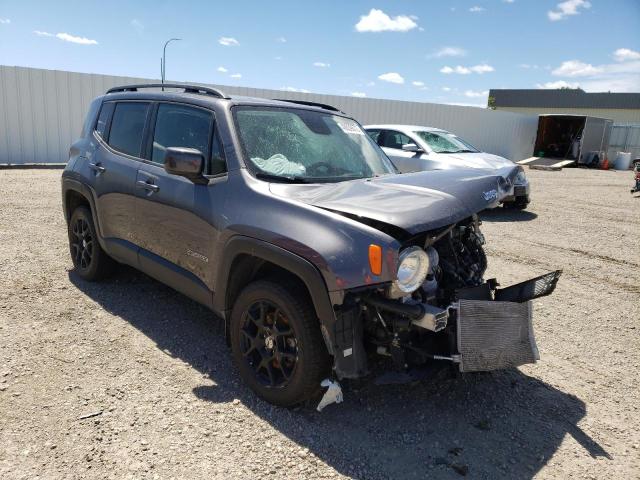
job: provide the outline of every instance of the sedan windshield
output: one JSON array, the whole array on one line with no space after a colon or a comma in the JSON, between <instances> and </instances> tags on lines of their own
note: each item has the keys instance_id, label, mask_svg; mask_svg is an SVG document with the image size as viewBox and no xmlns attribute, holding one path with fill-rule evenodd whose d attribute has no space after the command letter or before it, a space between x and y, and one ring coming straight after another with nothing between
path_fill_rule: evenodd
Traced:
<instances>
[{"instance_id":1,"label":"sedan windshield","mask_svg":"<svg viewBox=\"0 0 640 480\"><path fill-rule=\"evenodd\" d=\"M436 153L475 153L479 151L470 144L453 134L445 131L417 131L416 134Z\"/></svg>"},{"instance_id":2,"label":"sedan windshield","mask_svg":"<svg viewBox=\"0 0 640 480\"><path fill-rule=\"evenodd\" d=\"M355 121L344 117L315 111L291 108L284 108L239 106L233 109L236 124L246 157L249 161L247 166L259 177L272 181L282 181L308 183L317 182L334 182L378 176L397 172L385 155Z\"/></svg>"}]
</instances>

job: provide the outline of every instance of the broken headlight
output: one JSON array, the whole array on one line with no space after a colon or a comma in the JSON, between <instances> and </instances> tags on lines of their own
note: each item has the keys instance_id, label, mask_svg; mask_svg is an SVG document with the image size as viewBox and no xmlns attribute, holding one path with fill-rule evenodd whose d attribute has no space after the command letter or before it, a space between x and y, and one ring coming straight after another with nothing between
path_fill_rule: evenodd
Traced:
<instances>
[{"instance_id":1,"label":"broken headlight","mask_svg":"<svg viewBox=\"0 0 640 480\"><path fill-rule=\"evenodd\" d=\"M399 257L399 263L397 273L397 278L393 284L394 288L406 294L410 294L416 290L421 286L429 272L430 264L429 255L421 248L417 246L413 246L401 251Z\"/></svg>"},{"instance_id":2,"label":"broken headlight","mask_svg":"<svg viewBox=\"0 0 640 480\"><path fill-rule=\"evenodd\" d=\"M513 184L520 185L526 184L527 180L525 172L521 169L516 176Z\"/></svg>"}]
</instances>

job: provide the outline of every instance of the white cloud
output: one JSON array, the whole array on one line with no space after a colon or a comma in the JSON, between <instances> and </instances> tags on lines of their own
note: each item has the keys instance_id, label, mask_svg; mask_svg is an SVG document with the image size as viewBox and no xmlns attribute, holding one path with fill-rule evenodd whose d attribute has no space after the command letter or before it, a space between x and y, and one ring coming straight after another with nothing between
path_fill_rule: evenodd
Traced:
<instances>
[{"instance_id":1,"label":"white cloud","mask_svg":"<svg viewBox=\"0 0 640 480\"><path fill-rule=\"evenodd\" d=\"M371 87L375 86L375 82L371 81L367 82L366 85L367 87Z\"/></svg>"},{"instance_id":2,"label":"white cloud","mask_svg":"<svg viewBox=\"0 0 640 480\"><path fill-rule=\"evenodd\" d=\"M492 72L496 69L493 67L487 64L481 64L470 67L469 68L472 72L480 74Z\"/></svg>"},{"instance_id":3,"label":"white cloud","mask_svg":"<svg viewBox=\"0 0 640 480\"><path fill-rule=\"evenodd\" d=\"M284 37L278 37L276 40L276 42L281 43L286 43L287 41L288 40Z\"/></svg>"},{"instance_id":4,"label":"white cloud","mask_svg":"<svg viewBox=\"0 0 640 480\"><path fill-rule=\"evenodd\" d=\"M601 72L603 70L599 67L594 67L593 65L582 62L578 60L570 60L562 63L560 67L554 69L551 73L556 76L574 77L583 76L592 76Z\"/></svg>"},{"instance_id":5,"label":"white cloud","mask_svg":"<svg viewBox=\"0 0 640 480\"><path fill-rule=\"evenodd\" d=\"M467 51L459 47L451 46L447 46L441 48L429 56L429 58L455 57L464 56L467 54Z\"/></svg>"},{"instance_id":6,"label":"white cloud","mask_svg":"<svg viewBox=\"0 0 640 480\"><path fill-rule=\"evenodd\" d=\"M239 79L243 77L242 76L240 73L234 73L236 74L231 74L230 77L235 79Z\"/></svg>"},{"instance_id":7,"label":"white cloud","mask_svg":"<svg viewBox=\"0 0 640 480\"><path fill-rule=\"evenodd\" d=\"M488 90L483 91L479 91L467 90L464 93L465 96L471 98L475 98L484 97L488 96L489 92Z\"/></svg>"},{"instance_id":8,"label":"white cloud","mask_svg":"<svg viewBox=\"0 0 640 480\"><path fill-rule=\"evenodd\" d=\"M512 4L516 1L514 0L503 0L504 3Z\"/></svg>"},{"instance_id":9,"label":"white cloud","mask_svg":"<svg viewBox=\"0 0 640 480\"><path fill-rule=\"evenodd\" d=\"M589 9L591 6L590 2L586 0L567 0L556 5L557 10L551 10L547 12L548 18L552 21L558 21L563 19L569 16L576 15L580 13L580 9Z\"/></svg>"},{"instance_id":10,"label":"white cloud","mask_svg":"<svg viewBox=\"0 0 640 480\"><path fill-rule=\"evenodd\" d=\"M367 96L365 92L359 92L355 91L357 92L352 92L351 95L355 97L361 98L365 98Z\"/></svg>"},{"instance_id":11,"label":"white cloud","mask_svg":"<svg viewBox=\"0 0 640 480\"><path fill-rule=\"evenodd\" d=\"M550 73L556 76L562 76L568 78L581 77L580 83L570 83L563 79L556 82L550 82L541 85L545 87L580 86L583 90L591 92L636 92L640 90L640 59L634 60L636 52L628 49L619 49L613 52L613 57L619 62L607 64L594 65L577 60L566 61Z\"/></svg>"},{"instance_id":12,"label":"white cloud","mask_svg":"<svg viewBox=\"0 0 640 480\"><path fill-rule=\"evenodd\" d=\"M518 66L523 69L539 69L539 65L535 64L530 64L522 63L524 64L519 64Z\"/></svg>"},{"instance_id":13,"label":"white cloud","mask_svg":"<svg viewBox=\"0 0 640 480\"><path fill-rule=\"evenodd\" d=\"M443 88L442 86L442 91L446 92L450 92L452 90L451 87L444 86Z\"/></svg>"},{"instance_id":14,"label":"white cloud","mask_svg":"<svg viewBox=\"0 0 640 480\"><path fill-rule=\"evenodd\" d=\"M217 71L223 73L227 73L228 71L228 69L223 66L219 66L217 69Z\"/></svg>"},{"instance_id":15,"label":"white cloud","mask_svg":"<svg viewBox=\"0 0 640 480\"><path fill-rule=\"evenodd\" d=\"M355 26L356 31L361 32L380 32L385 31L406 32L418 26L415 20L418 18L414 16L399 15L395 17L391 17L381 10L372 8L368 14L360 17L360 21Z\"/></svg>"},{"instance_id":16,"label":"white cloud","mask_svg":"<svg viewBox=\"0 0 640 480\"><path fill-rule=\"evenodd\" d=\"M220 37L218 41L218 43L224 46L237 46L240 44L239 43L235 38L231 37Z\"/></svg>"},{"instance_id":17,"label":"white cloud","mask_svg":"<svg viewBox=\"0 0 640 480\"><path fill-rule=\"evenodd\" d=\"M314 61L313 66L320 68L326 68L330 67L330 65L329 63L319 62L315 62Z\"/></svg>"},{"instance_id":18,"label":"white cloud","mask_svg":"<svg viewBox=\"0 0 640 480\"><path fill-rule=\"evenodd\" d=\"M95 40L84 37L75 36L67 33L58 33L55 35L58 39L72 43L80 44L85 45L95 45L99 43Z\"/></svg>"},{"instance_id":19,"label":"white cloud","mask_svg":"<svg viewBox=\"0 0 640 480\"><path fill-rule=\"evenodd\" d=\"M425 86L424 82L420 81L412 81L412 85L418 87L423 87Z\"/></svg>"},{"instance_id":20,"label":"white cloud","mask_svg":"<svg viewBox=\"0 0 640 480\"><path fill-rule=\"evenodd\" d=\"M390 72L388 73L382 74L378 76L378 80L379 79L383 81L398 84L404 84L404 78L399 74L395 72Z\"/></svg>"},{"instance_id":21,"label":"white cloud","mask_svg":"<svg viewBox=\"0 0 640 480\"><path fill-rule=\"evenodd\" d=\"M539 89L550 89L571 88L579 88L580 85L577 83L573 83L567 82L563 80L548 82L541 84L539 83L535 85Z\"/></svg>"},{"instance_id":22,"label":"white cloud","mask_svg":"<svg viewBox=\"0 0 640 480\"><path fill-rule=\"evenodd\" d=\"M445 66L439 70L444 74L450 74L454 73L458 74L465 75L473 73L482 74L495 71L495 69L491 66L487 64L481 64L468 67L459 65L455 67Z\"/></svg>"},{"instance_id":23,"label":"white cloud","mask_svg":"<svg viewBox=\"0 0 640 480\"><path fill-rule=\"evenodd\" d=\"M60 33L54 34L44 31L34 30L33 33L39 36L48 37L55 37L63 41L84 45L95 45L99 43L95 40L84 37L75 36L67 33Z\"/></svg>"},{"instance_id":24,"label":"white cloud","mask_svg":"<svg viewBox=\"0 0 640 480\"><path fill-rule=\"evenodd\" d=\"M131 27L132 27L140 34L142 34L144 30L144 26L139 20L135 19L132 19L130 23Z\"/></svg>"},{"instance_id":25,"label":"white cloud","mask_svg":"<svg viewBox=\"0 0 640 480\"><path fill-rule=\"evenodd\" d=\"M485 104L476 104L472 103L456 102L449 102L451 103L445 103L448 105L459 106L470 107L485 108L488 106Z\"/></svg>"},{"instance_id":26,"label":"white cloud","mask_svg":"<svg viewBox=\"0 0 640 480\"><path fill-rule=\"evenodd\" d=\"M470 8L469 7L469 12L476 13L482 12L485 11L485 8L478 6L474 6Z\"/></svg>"},{"instance_id":27,"label":"white cloud","mask_svg":"<svg viewBox=\"0 0 640 480\"><path fill-rule=\"evenodd\" d=\"M640 60L640 52L636 51L626 48L621 48L616 50L613 54L614 59L619 62L634 60Z\"/></svg>"},{"instance_id":28,"label":"white cloud","mask_svg":"<svg viewBox=\"0 0 640 480\"><path fill-rule=\"evenodd\" d=\"M10 24L11 22L12 21L8 18L0 18L0 24Z\"/></svg>"},{"instance_id":29,"label":"white cloud","mask_svg":"<svg viewBox=\"0 0 640 480\"><path fill-rule=\"evenodd\" d=\"M306 93L310 93L310 91L309 90L292 87L288 86L289 87L284 87L281 89L289 92Z\"/></svg>"}]
</instances>

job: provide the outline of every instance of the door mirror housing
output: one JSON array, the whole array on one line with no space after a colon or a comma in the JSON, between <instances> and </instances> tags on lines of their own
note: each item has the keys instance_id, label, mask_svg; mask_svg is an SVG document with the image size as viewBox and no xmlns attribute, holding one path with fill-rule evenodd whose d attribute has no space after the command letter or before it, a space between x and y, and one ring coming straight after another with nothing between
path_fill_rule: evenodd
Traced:
<instances>
[{"instance_id":1,"label":"door mirror housing","mask_svg":"<svg viewBox=\"0 0 640 480\"><path fill-rule=\"evenodd\" d=\"M420 153L424 153L424 150L414 143L409 143L402 146L402 150L406 152Z\"/></svg>"},{"instance_id":2,"label":"door mirror housing","mask_svg":"<svg viewBox=\"0 0 640 480\"><path fill-rule=\"evenodd\" d=\"M195 183L206 183L206 179L203 175L204 163L204 154L199 150L191 148L177 147L170 147L166 149L164 164L164 168L167 173L174 175L182 176L190 180Z\"/></svg>"}]
</instances>

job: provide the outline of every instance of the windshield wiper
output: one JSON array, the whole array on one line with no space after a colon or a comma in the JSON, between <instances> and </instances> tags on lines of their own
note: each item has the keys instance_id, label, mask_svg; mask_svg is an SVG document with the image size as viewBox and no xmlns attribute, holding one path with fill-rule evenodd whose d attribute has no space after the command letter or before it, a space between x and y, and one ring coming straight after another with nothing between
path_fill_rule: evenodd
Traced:
<instances>
[{"instance_id":1,"label":"windshield wiper","mask_svg":"<svg viewBox=\"0 0 640 480\"><path fill-rule=\"evenodd\" d=\"M295 176L281 175L271 174L263 172L256 172L255 175L258 178L263 180L279 182L286 183L310 183L309 179L305 178L306 177Z\"/></svg>"},{"instance_id":2,"label":"windshield wiper","mask_svg":"<svg viewBox=\"0 0 640 480\"><path fill-rule=\"evenodd\" d=\"M463 149L454 151L446 150L438 152L437 153L449 154L462 153L475 153L473 150Z\"/></svg>"}]
</instances>

